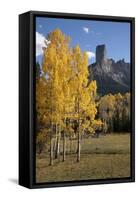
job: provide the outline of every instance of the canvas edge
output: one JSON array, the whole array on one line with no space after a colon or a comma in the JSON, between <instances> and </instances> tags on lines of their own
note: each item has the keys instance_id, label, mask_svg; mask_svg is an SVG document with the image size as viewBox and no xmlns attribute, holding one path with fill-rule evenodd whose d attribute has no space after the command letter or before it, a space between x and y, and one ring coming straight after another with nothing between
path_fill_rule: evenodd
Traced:
<instances>
[{"instance_id":1,"label":"canvas edge","mask_svg":"<svg viewBox=\"0 0 138 200\"><path fill-rule=\"evenodd\" d=\"M30 96L29 105L30 118L29 123L30 124L29 128L30 132L28 140L29 146L29 183L26 185L20 184L20 175L19 178L19 184L28 188L33 189L39 188L60 187L76 186L89 185L105 184L122 183L135 182L135 18L133 17L108 16L102 15L95 15L67 13L47 12L31 11L26 12L20 15L21 16L25 14L29 15L30 26L29 27L30 31L29 38L29 50L30 60L28 60L29 67L30 71L29 82L29 92ZM131 51L132 73L132 105L132 134L133 132L132 139L131 147L132 155L132 161L131 159L132 164L131 169L132 169L131 173L131 177L126 178L122 178L101 180L92 180L67 182L51 183L35 183L34 178L34 158L32 160L32 156L34 157L34 149L33 151L34 142L33 119L34 118L33 111L34 107L33 105L34 101L33 97L34 85L34 81L32 73L33 73L33 68L34 60L31 52L34 51L34 17L37 16L42 16L42 15L46 16L68 18L66 17L80 19L78 18L85 19L93 19L115 21L119 21L130 22L132 26L131 45ZM32 36L33 33L33 40L31 40Z\"/></svg>"}]
</instances>

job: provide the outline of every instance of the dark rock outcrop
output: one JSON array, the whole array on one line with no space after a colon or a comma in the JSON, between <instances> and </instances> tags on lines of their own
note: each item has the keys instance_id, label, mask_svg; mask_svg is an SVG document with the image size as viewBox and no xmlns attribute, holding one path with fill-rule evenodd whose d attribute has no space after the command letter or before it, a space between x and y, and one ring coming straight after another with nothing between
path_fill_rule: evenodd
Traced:
<instances>
[{"instance_id":1,"label":"dark rock outcrop","mask_svg":"<svg viewBox=\"0 0 138 200\"><path fill-rule=\"evenodd\" d=\"M100 65L107 60L107 55L106 46L104 45L98 45L96 48L96 63L100 64Z\"/></svg>"},{"instance_id":2,"label":"dark rock outcrop","mask_svg":"<svg viewBox=\"0 0 138 200\"><path fill-rule=\"evenodd\" d=\"M96 80L97 82L97 88L98 92L100 95L104 95L110 93L114 94L119 92L121 93L125 93L130 91L130 63L126 63L124 59L120 60L116 62L112 59L107 59L107 55L106 46L104 45L100 45L96 47L96 62L93 64L89 65L88 70L89 68L89 81Z\"/></svg>"}]
</instances>

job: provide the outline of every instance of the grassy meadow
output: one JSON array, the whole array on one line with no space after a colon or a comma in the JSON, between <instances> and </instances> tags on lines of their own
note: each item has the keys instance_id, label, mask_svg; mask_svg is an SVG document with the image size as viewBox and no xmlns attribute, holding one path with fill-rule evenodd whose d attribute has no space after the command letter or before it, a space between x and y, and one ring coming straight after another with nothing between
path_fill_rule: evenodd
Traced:
<instances>
[{"instance_id":1,"label":"grassy meadow","mask_svg":"<svg viewBox=\"0 0 138 200\"><path fill-rule=\"evenodd\" d=\"M66 160L63 162L59 162L59 160L55 159L53 166L49 166L49 156L48 147L40 154L36 154L36 183L51 182L68 181L81 180L96 179L100 179L126 177L130 177L130 134L126 133L124 134L108 134L104 136L102 135L98 138L82 138L81 158L80 162L76 163L76 150L77 142L75 138L70 145L70 139L67 139L67 143ZM60 148L61 149L60 160L62 161L62 140Z\"/></svg>"}]
</instances>

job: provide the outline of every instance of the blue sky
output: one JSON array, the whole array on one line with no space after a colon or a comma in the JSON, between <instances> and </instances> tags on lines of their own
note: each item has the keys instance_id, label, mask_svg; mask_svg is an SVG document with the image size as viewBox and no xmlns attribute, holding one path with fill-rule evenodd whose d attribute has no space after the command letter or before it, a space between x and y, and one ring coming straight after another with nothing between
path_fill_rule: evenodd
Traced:
<instances>
[{"instance_id":1,"label":"blue sky","mask_svg":"<svg viewBox=\"0 0 138 200\"><path fill-rule=\"evenodd\" d=\"M57 28L60 28L64 33L65 34L71 37L71 46L74 46L78 44L80 45L82 51L87 51L89 59L89 64L95 62L95 54L96 46L101 44L105 44L107 49L107 56L108 58L112 58L116 61L120 59L125 59L125 61L130 62L130 23L126 22L111 22L103 21L87 20L65 19L61 19L42 17L36 17L36 59L41 65L42 57L42 46L44 46L44 39L47 35L48 33Z\"/></svg>"}]
</instances>

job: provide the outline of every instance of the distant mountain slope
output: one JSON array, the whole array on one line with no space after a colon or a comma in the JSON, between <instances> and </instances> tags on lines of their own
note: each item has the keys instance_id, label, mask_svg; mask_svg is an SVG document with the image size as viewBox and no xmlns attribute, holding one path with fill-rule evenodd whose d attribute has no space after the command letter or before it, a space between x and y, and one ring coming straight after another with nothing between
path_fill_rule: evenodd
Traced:
<instances>
[{"instance_id":1,"label":"distant mountain slope","mask_svg":"<svg viewBox=\"0 0 138 200\"><path fill-rule=\"evenodd\" d=\"M125 93L130 91L130 63L126 63L123 59L116 62L112 59L107 59L106 56L106 46L104 45L100 45L96 47L96 63L92 64L88 66L89 72L89 80L96 80L97 82L97 89L99 94L104 95L108 93L110 93L114 94L119 92L121 93Z\"/></svg>"}]
</instances>

